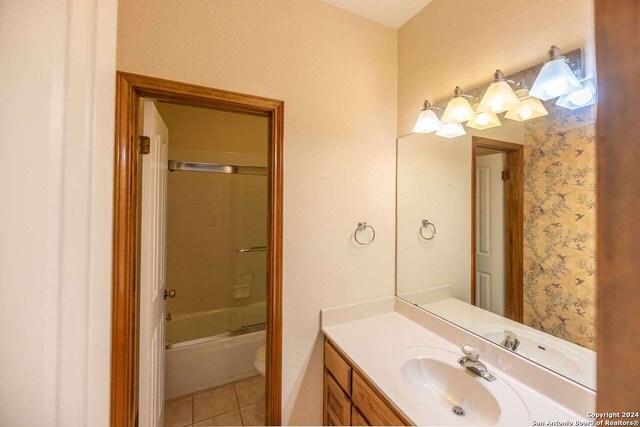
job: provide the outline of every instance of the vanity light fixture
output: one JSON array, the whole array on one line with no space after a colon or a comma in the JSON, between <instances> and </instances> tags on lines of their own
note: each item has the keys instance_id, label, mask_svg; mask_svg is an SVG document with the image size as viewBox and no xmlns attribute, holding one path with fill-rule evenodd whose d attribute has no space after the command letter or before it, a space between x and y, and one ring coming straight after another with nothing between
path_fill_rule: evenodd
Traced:
<instances>
[{"instance_id":1,"label":"vanity light fixture","mask_svg":"<svg viewBox=\"0 0 640 427\"><path fill-rule=\"evenodd\" d=\"M444 124L450 123L457 124L470 120L475 114L467 98L474 98L467 95L463 94L462 90L458 85L454 91L454 96L447 105L441 121Z\"/></svg>"},{"instance_id":2,"label":"vanity light fixture","mask_svg":"<svg viewBox=\"0 0 640 427\"><path fill-rule=\"evenodd\" d=\"M447 138L454 138L466 135L466 132L462 124L458 123L443 123L436 133L436 135Z\"/></svg>"},{"instance_id":3,"label":"vanity light fixture","mask_svg":"<svg viewBox=\"0 0 640 427\"><path fill-rule=\"evenodd\" d=\"M581 82L583 88L569 94L561 96L557 101L556 105L573 110L595 104L597 101L597 90L595 78L591 78Z\"/></svg>"},{"instance_id":4,"label":"vanity light fixture","mask_svg":"<svg viewBox=\"0 0 640 427\"><path fill-rule=\"evenodd\" d=\"M519 100L520 100L519 105L509 110L505 116L505 118L517 121L524 121L548 115L547 110L539 99L530 95L529 90L524 83L520 83L520 88L515 92Z\"/></svg>"},{"instance_id":5,"label":"vanity light fixture","mask_svg":"<svg viewBox=\"0 0 640 427\"><path fill-rule=\"evenodd\" d=\"M436 114L433 110L442 108L436 106L432 106L428 100L424 100L423 108L419 115L413 128L413 133L429 133L437 131L441 125L440 119L438 118Z\"/></svg>"},{"instance_id":6,"label":"vanity light fixture","mask_svg":"<svg viewBox=\"0 0 640 427\"><path fill-rule=\"evenodd\" d=\"M515 107L519 104L518 98L505 77L503 72L498 69L494 74L493 82L492 83L487 90L480 103L478 110L482 112L498 114Z\"/></svg>"},{"instance_id":7,"label":"vanity light fixture","mask_svg":"<svg viewBox=\"0 0 640 427\"><path fill-rule=\"evenodd\" d=\"M486 112L478 111L472 119L467 122L466 126L479 130L483 130L501 126L501 122L496 114L492 112ZM474 109L478 110L478 104L474 105Z\"/></svg>"},{"instance_id":8,"label":"vanity light fixture","mask_svg":"<svg viewBox=\"0 0 640 427\"><path fill-rule=\"evenodd\" d=\"M560 48L554 45L548 51L548 59L543 66L534 83L530 91L531 95L542 100L547 100L569 94L582 89L582 87L576 75L569 66L565 58L562 54Z\"/></svg>"}]
</instances>

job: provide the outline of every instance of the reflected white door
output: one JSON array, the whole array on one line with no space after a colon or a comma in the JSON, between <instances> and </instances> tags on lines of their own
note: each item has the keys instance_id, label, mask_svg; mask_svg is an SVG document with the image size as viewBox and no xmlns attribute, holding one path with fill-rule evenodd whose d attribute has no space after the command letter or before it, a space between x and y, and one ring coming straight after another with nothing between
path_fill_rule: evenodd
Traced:
<instances>
[{"instance_id":1,"label":"reflected white door","mask_svg":"<svg viewBox=\"0 0 640 427\"><path fill-rule=\"evenodd\" d=\"M502 179L503 163L503 154L499 153L477 157L476 162L476 305L499 315L504 315L504 186Z\"/></svg>"},{"instance_id":2,"label":"reflected white door","mask_svg":"<svg viewBox=\"0 0 640 427\"><path fill-rule=\"evenodd\" d=\"M144 427L163 426L164 404L164 304L166 189L168 157L168 130L153 102L144 100L143 135L150 138L150 153L142 156L141 250L140 293L140 324L139 373L139 426Z\"/></svg>"}]
</instances>

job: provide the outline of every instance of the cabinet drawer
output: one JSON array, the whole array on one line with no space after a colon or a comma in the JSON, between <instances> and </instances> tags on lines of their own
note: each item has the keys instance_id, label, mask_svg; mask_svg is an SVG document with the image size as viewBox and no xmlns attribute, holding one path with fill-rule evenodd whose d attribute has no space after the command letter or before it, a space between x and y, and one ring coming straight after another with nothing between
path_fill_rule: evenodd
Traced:
<instances>
[{"instance_id":1,"label":"cabinet drawer","mask_svg":"<svg viewBox=\"0 0 640 427\"><path fill-rule=\"evenodd\" d=\"M356 408L355 406L352 406L351 419L351 426L369 426L369 425L364 417L360 413Z\"/></svg>"},{"instance_id":2,"label":"cabinet drawer","mask_svg":"<svg viewBox=\"0 0 640 427\"><path fill-rule=\"evenodd\" d=\"M351 421L351 402L344 392L330 374L325 369L324 374L324 425L334 425L349 426Z\"/></svg>"},{"instance_id":3,"label":"cabinet drawer","mask_svg":"<svg viewBox=\"0 0 640 427\"><path fill-rule=\"evenodd\" d=\"M347 362L342 358L326 339L324 345L324 364L326 368L333 376L342 389L349 395L351 394L351 368Z\"/></svg>"},{"instance_id":4,"label":"cabinet drawer","mask_svg":"<svg viewBox=\"0 0 640 427\"><path fill-rule=\"evenodd\" d=\"M385 401L374 392L358 374L354 372L352 385L353 387L351 397L353 404L372 425L379 426L397 426L405 424L385 402Z\"/></svg>"}]
</instances>

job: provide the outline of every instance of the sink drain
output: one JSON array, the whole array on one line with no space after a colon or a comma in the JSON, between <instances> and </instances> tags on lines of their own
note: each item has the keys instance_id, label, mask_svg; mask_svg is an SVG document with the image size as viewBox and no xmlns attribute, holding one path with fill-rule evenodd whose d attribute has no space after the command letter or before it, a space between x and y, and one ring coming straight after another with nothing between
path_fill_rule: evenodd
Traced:
<instances>
[{"instance_id":1,"label":"sink drain","mask_svg":"<svg viewBox=\"0 0 640 427\"><path fill-rule=\"evenodd\" d=\"M454 406L452 409L452 411L455 415L460 416L464 416L465 414L465 413L464 409L458 406Z\"/></svg>"}]
</instances>

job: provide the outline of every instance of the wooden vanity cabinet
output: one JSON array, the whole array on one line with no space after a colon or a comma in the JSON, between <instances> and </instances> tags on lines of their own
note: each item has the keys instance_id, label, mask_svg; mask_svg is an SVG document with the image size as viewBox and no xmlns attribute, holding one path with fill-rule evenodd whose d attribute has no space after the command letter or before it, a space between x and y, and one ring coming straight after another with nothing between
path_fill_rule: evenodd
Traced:
<instances>
[{"instance_id":1,"label":"wooden vanity cabinet","mask_svg":"<svg viewBox=\"0 0 640 427\"><path fill-rule=\"evenodd\" d=\"M348 396L340 387L330 374L325 369L324 376L324 425L333 426L349 426L351 421L351 402Z\"/></svg>"},{"instance_id":2,"label":"wooden vanity cabinet","mask_svg":"<svg viewBox=\"0 0 640 427\"><path fill-rule=\"evenodd\" d=\"M357 409L354 405L352 408L351 417L351 426L369 426L368 422L367 421Z\"/></svg>"},{"instance_id":3,"label":"wooden vanity cabinet","mask_svg":"<svg viewBox=\"0 0 640 427\"><path fill-rule=\"evenodd\" d=\"M364 375L343 356L326 338L324 344L324 366L323 421L325 426L384 426L411 425L369 381L365 379Z\"/></svg>"}]
</instances>

